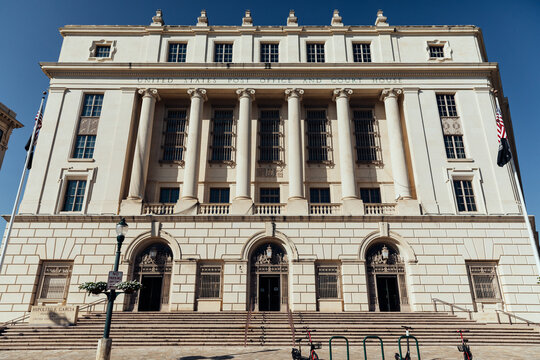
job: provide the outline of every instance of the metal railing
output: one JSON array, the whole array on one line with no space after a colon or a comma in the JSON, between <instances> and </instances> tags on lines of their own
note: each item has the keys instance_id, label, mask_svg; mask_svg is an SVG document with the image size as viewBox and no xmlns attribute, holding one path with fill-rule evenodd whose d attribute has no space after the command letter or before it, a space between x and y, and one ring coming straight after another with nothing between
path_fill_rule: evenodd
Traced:
<instances>
[{"instance_id":1,"label":"metal railing","mask_svg":"<svg viewBox=\"0 0 540 360\"><path fill-rule=\"evenodd\" d=\"M364 211L365 215L391 215L395 214L395 209L396 205L394 204L371 203L365 203L364 206Z\"/></svg>"},{"instance_id":2,"label":"metal railing","mask_svg":"<svg viewBox=\"0 0 540 360\"><path fill-rule=\"evenodd\" d=\"M247 345L248 334L251 320L253 303L253 299L252 299L248 308L247 316L246 321L245 329L244 334L244 347L248 346Z\"/></svg>"},{"instance_id":3,"label":"metal railing","mask_svg":"<svg viewBox=\"0 0 540 360\"><path fill-rule=\"evenodd\" d=\"M175 204L159 203L148 203L143 205L143 215L171 215L175 212L174 211Z\"/></svg>"},{"instance_id":4,"label":"metal railing","mask_svg":"<svg viewBox=\"0 0 540 360\"><path fill-rule=\"evenodd\" d=\"M503 324L501 321L500 315L501 313L507 316L510 325L515 324L517 319L518 320L524 322L529 326L531 325L540 327L540 323L536 323L516 315L512 313L501 310L495 310L497 315L497 319L499 324ZM514 318L514 322L512 322L512 318Z\"/></svg>"},{"instance_id":5,"label":"metal railing","mask_svg":"<svg viewBox=\"0 0 540 360\"><path fill-rule=\"evenodd\" d=\"M199 214L206 215L228 215L229 213L230 204L221 203L221 204L215 203L217 204L206 203L208 204L200 204L199 209Z\"/></svg>"},{"instance_id":6,"label":"metal railing","mask_svg":"<svg viewBox=\"0 0 540 360\"><path fill-rule=\"evenodd\" d=\"M283 213L283 210L285 206L285 204L270 204L264 203L266 204L255 204L254 209L254 215L279 215Z\"/></svg>"},{"instance_id":7,"label":"metal railing","mask_svg":"<svg viewBox=\"0 0 540 360\"><path fill-rule=\"evenodd\" d=\"M341 212L341 204L310 204L309 208L310 210L310 215L333 215L340 214Z\"/></svg>"},{"instance_id":8,"label":"metal railing","mask_svg":"<svg viewBox=\"0 0 540 360\"><path fill-rule=\"evenodd\" d=\"M462 307L456 305L436 298L432 298L432 300L434 307L434 311L438 313L437 302L450 307L450 311L452 315L455 315L456 310L455 309L460 312L467 312L468 314L469 320L473 320L472 315L473 311L466 308Z\"/></svg>"}]
</instances>

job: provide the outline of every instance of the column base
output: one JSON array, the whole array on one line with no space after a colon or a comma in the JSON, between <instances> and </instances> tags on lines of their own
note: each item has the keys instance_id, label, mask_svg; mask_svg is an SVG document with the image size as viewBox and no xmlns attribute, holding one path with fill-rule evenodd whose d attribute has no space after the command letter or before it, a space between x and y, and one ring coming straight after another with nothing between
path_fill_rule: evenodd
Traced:
<instances>
[{"instance_id":1,"label":"column base","mask_svg":"<svg viewBox=\"0 0 540 360\"><path fill-rule=\"evenodd\" d=\"M120 215L142 215L143 205L142 199L131 199L127 198L129 199L125 199L121 202L120 211Z\"/></svg>"},{"instance_id":2,"label":"column base","mask_svg":"<svg viewBox=\"0 0 540 360\"><path fill-rule=\"evenodd\" d=\"M197 198L182 198L178 200L178 201L175 205L174 209L174 213L176 214L191 215L197 215L198 211L198 205L199 203Z\"/></svg>"},{"instance_id":3,"label":"column base","mask_svg":"<svg viewBox=\"0 0 540 360\"><path fill-rule=\"evenodd\" d=\"M230 214L235 215L252 215L253 213L253 207L254 201L250 198L234 198L230 208Z\"/></svg>"},{"instance_id":4,"label":"column base","mask_svg":"<svg viewBox=\"0 0 540 360\"><path fill-rule=\"evenodd\" d=\"M288 201L285 210L285 214L288 215L298 215L305 216L309 215L309 206L307 200L304 198L291 198L293 199L288 199Z\"/></svg>"},{"instance_id":5,"label":"column base","mask_svg":"<svg viewBox=\"0 0 540 360\"><path fill-rule=\"evenodd\" d=\"M414 199L399 199L398 201L397 199L396 210L396 215L420 215L420 208L418 200Z\"/></svg>"},{"instance_id":6,"label":"column base","mask_svg":"<svg viewBox=\"0 0 540 360\"><path fill-rule=\"evenodd\" d=\"M342 215L349 216L347 215L358 216L364 215L364 204L362 200L357 198L350 198L346 199L343 199L342 202L343 203L342 208Z\"/></svg>"},{"instance_id":7,"label":"column base","mask_svg":"<svg viewBox=\"0 0 540 360\"><path fill-rule=\"evenodd\" d=\"M96 360L109 360L112 346L112 339L108 338L107 339L103 338L101 338L98 342L97 350L96 355Z\"/></svg>"}]
</instances>

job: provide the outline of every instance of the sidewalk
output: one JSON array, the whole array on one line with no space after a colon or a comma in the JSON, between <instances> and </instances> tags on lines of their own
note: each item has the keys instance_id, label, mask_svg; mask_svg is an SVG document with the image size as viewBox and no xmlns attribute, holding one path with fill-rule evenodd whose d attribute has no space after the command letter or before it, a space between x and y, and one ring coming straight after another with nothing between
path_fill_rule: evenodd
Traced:
<instances>
[{"instance_id":1,"label":"sidewalk","mask_svg":"<svg viewBox=\"0 0 540 360\"><path fill-rule=\"evenodd\" d=\"M230 360L291 360L291 348L275 347L226 347L222 348L212 347L160 347L114 348L114 343L111 360ZM475 360L509 359L524 360L540 359L540 346L471 346ZM0 360L95 360L95 350L82 350L26 351L0 351ZM421 350L421 360L462 360L463 356L454 346L423 346ZM332 360L346 360L346 352L343 346L337 346L333 349ZM368 349L368 360L376 360L381 359L380 348L371 345ZM363 360L363 347L351 347L350 360ZM394 360L394 355L397 345L392 344L385 347L385 360ZM317 351L321 360L329 360L328 345L323 343L323 349ZM417 359L416 355L411 358Z\"/></svg>"}]
</instances>

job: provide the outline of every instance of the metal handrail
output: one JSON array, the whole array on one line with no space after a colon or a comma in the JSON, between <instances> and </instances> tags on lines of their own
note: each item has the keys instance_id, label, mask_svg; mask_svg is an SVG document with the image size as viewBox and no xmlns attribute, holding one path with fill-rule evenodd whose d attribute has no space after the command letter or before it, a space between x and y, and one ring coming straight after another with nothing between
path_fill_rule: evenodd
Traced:
<instances>
[{"instance_id":1,"label":"metal handrail","mask_svg":"<svg viewBox=\"0 0 540 360\"><path fill-rule=\"evenodd\" d=\"M252 313L253 299L250 302L247 314L245 329L244 336L244 347L248 346L247 345L247 341L249 328L251 320Z\"/></svg>"},{"instance_id":2,"label":"metal handrail","mask_svg":"<svg viewBox=\"0 0 540 360\"><path fill-rule=\"evenodd\" d=\"M495 310L497 314L498 324L502 324L499 313L502 313L508 316L509 324L511 325L515 323L512 322L512 318L525 322L527 326L532 325L536 326L540 326L540 323L533 322L531 321L516 315L512 313L501 310Z\"/></svg>"},{"instance_id":3,"label":"metal handrail","mask_svg":"<svg viewBox=\"0 0 540 360\"><path fill-rule=\"evenodd\" d=\"M454 308L459 310L463 312L467 312L469 316L469 320L472 320L472 310L447 302L436 298L432 298L432 300L434 307L434 311L437 312L437 302L439 302L450 307L451 314L455 316L455 313Z\"/></svg>"},{"instance_id":4,"label":"metal handrail","mask_svg":"<svg viewBox=\"0 0 540 360\"><path fill-rule=\"evenodd\" d=\"M0 328L5 327L9 325L14 325L18 323L23 322L30 317L30 312L25 311L22 315L11 320L5 322L0 325ZM98 300L93 302L85 305L79 308L79 311L92 308L99 304L107 301L107 299L100 299ZM88 313L92 310L87 310Z\"/></svg>"}]
</instances>

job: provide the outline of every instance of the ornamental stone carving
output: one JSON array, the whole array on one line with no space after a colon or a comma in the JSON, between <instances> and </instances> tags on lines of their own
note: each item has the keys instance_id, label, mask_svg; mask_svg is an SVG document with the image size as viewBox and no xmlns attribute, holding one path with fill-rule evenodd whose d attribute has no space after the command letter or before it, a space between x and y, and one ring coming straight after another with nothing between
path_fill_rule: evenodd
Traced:
<instances>
[{"instance_id":1,"label":"ornamental stone carving","mask_svg":"<svg viewBox=\"0 0 540 360\"><path fill-rule=\"evenodd\" d=\"M304 93L304 89L292 88L290 89L286 89L285 92L287 98L292 98L290 97L297 98L301 98Z\"/></svg>"},{"instance_id":2,"label":"ornamental stone carving","mask_svg":"<svg viewBox=\"0 0 540 360\"><path fill-rule=\"evenodd\" d=\"M333 98L334 102L337 98L343 97L347 98L351 95L353 94L353 90L348 88L340 88L342 89L337 89L333 90Z\"/></svg>"},{"instance_id":3,"label":"ornamental stone carving","mask_svg":"<svg viewBox=\"0 0 540 360\"><path fill-rule=\"evenodd\" d=\"M380 100L385 100L388 98L396 98L403 93L403 90L402 89L392 88L390 89L386 89L382 90L380 97Z\"/></svg>"},{"instance_id":4,"label":"ornamental stone carving","mask_svg":"<svg viewBox=\"0 0 540 360\"><path fill-rule=\"evenodd\" d=\"M153 88L149 88L147 89L139 89L138 92L144 98L148 97L152 97L158 99L159 101L159 94L157 89Z\"/></svg>"},{"instance_id":5,"label":"ornamental stone carving","mask_svg":"<svg viewBox=\"0 0 540 360\"><path fill-rule=\"evenodd\" d=\"M188 95L192 98L197 97L203 99L203 101L207 101L207 97L206 93L207 93L206 89L198 88L191 88L187 90Z\"/></svg>"},{"instance_id":6,"label":"ornamental stone carving","mask_svg":"<svg viewBox=\"0 0 540 360\"><path fill-rule=\"evenodd\" d=\"M250 88L244 88L242 89L237 89L236 92L239 98L248 97L252 99L250 100L254 100L255 96L255 90Z\"/></svg>"}]
</instances>

